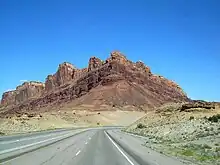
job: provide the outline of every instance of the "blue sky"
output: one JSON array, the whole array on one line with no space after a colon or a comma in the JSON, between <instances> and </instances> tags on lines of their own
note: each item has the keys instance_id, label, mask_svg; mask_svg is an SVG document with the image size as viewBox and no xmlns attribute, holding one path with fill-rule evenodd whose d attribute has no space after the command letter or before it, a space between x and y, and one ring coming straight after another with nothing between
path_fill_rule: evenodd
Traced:
<instances>
[{"instance_id":1,"label":"blue sky","mask_svg":"<svg viewBox=\"0 0 220 165\"><path fill-rule=\"evenodd\" d=\"M15 88L23 80L32 80L45 81L46 76L53 73L57 70L58 64L67 61L72 63L79 68L87 67L89 56L96 56L104 60L107 58L112 50L119 50L125 54L129 59L134 61L141 60L147 65L151 67L152 72L173 80L178 83L191 98L195 99L199 99L220 101L220 1L216 0L86 0L68 0L0 0L0 69L1 73L0 78L0 95L6 90Z\"/></svg>"}]
</instances>

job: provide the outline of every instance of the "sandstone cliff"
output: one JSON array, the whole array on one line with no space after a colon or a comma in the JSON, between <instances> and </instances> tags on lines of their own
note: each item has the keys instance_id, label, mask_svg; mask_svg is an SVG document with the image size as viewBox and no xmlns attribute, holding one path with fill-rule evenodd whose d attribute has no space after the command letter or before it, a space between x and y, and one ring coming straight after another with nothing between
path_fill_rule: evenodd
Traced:
<instances>
[{"instance_id":1,"label":"sandstone cliff","mask_svg":"<svg viewBox=\"0 0 220 165\"><path fill-rule=\"evenodd\" d=\"M42 83L40 89L34 85L33 86L24 84L20 87L17 87L16 91L4 93L3 95L2 104L10 104L14 102L19 105L14 107L9 111L32 110L38 107L43 107L56 104L63 104L67 102L71 102L75 105L81 105L83 104L96 105L124 106L128 105L137 106L144 105L148 107L155 107L167 102L176 102L187 101L189 100L181 88L175 83L163 77L152 74L150 68L140 61L135 63L128 60L125 55L117 51L111 53L110 57L107 60L103 61L95 57L90 58L88 67L83 69L77 69L71 64L66 62L60 65L57 71L54 75L50 75L46 78L45 87ZM28 100L34 97L36 98L29 101L30 102L21 103Z\"/></svg>"},{"instance_id":2,"label":"sandstone cliff","mask_svg":"<svg viewBox=\"0 0 220 165\"><path fill-rule=\"evenodd\" d=\"M99 58L93 57L92 56L89 60L88 68L88 72L93 70L102 66L103 63L102 62Z\"/></svg>"},{"instance_id":3,"label":"sandstone cliff","mask_svg":"<svg viewBox=\"0 0 220 165\"><path fill-rule=\"evenodd\" d=\"M78 69L71 64L66 62L60 64L57 71L54 75L48 75L46 79L45 86L46 92L48 92L61 86L68 83L69 82L73 80L75 80L82 76L86 71L86 69Z\"/></svg>"},{"instance_id":4,"label":"sandstone cliff","mask_svg":"<svg viewBox=\"0 0 220 165\"><path fill-rule=\"evenodd\" d=\"M15 104L15 100L16 92L15 90L11 91L8 91L4 93L3 92L1 103L2 105L6 105Z\"/></svg>"},{"instance_id":5,"label":"sandstone cliff","mask_svg":"<svg viewBox=\"0 0 220 165\"><path fill-rule=\"evenodd\" d=\"M44 83L31 81L32 82L25 82L17 87L16 86L16 90L12 91L5 92L2 97L1 104L6 105L13 105L21 103L27 101L27 100L40 97L44 91L45 87Z\"/></svg>"}]
</instances>

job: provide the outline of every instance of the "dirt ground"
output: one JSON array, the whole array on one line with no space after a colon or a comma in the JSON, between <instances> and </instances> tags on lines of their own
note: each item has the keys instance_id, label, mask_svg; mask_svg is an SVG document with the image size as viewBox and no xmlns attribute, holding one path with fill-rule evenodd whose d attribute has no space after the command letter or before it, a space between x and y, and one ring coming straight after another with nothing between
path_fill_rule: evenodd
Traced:
<instances>
[{"instance_id":1,"label":"dirt ground","mask_svg":"<svg viewBox=\"0 0 220 165\"><path fill-rule=\"evenodd\" d=\"M24 115L19 116L15 116L8 118L0 119L0 131L1 135L5 135L12 134L28 132L45 130L59 128L70 128L74 127L95 126L127 126L144 116L145 113L140 111L123 111L119 109L112 111L109 110L105 111L89 111L82 108L77 109L68 109L64 110L64 109L56 111L43 112L37 115L32 116Z\"/></svg>"}]
</instances>

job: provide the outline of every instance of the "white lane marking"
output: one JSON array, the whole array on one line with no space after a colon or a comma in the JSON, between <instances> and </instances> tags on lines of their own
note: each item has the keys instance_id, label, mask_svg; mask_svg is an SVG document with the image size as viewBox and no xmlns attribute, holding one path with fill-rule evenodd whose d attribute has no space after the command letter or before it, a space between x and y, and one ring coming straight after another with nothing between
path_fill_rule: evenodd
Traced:
<instances>
[{"instance_id":1,"label":"white lane marking","mask_svg":"<svg viewBox=\"0 0 220 165\"><path fill-rule=\"evenodd\" d=\"M89 137L89 140L91 140L91 137Z\"/></svg>"},{"instance_id":2,"label":"white lane marking","mask_svg":"<svg viewBox=\"0 0 220 165\"><path fill-rule=\"evenodd\" d=\"M18 147L5 150L1 151L0 150L0 155L3 154L14 151L22 149L33 146L39 144L49 141L60 138L65 137L72 135L74 134L67 134L65 135L64 135L56 137L49 139L48 139L41 141L37 142L22 146Z\"/></svg>"},{"instance_id":3,"label":"white lane marking","mask_svg":"<svg viewBox=\"0 0 220 165\"><path fill-rule=\"evenodd\" d=\"M108 138L119 151L126 159L131 165L135 165L134 164L128 157L118 146L109 136L106 132L105 133Z\"/></svg>"},{"instance_id":4,"label":"white lane marking","mask_svg":"<svg viewBox=\"0 0 220 165\"><path fill-rule=\"evenodd\" d=\"M87 144L88 144L88 142L84 143Z\"/></svg>"},{"instance_id":5,"label":"white lane marking","mask_svg":"<svg viewBox=\"0 0 220 165\"><path fill-rule=\"evenodd\" d=\"M76 154L76 156L82 151L79 150Z\"/></svg>"}]
</instances>

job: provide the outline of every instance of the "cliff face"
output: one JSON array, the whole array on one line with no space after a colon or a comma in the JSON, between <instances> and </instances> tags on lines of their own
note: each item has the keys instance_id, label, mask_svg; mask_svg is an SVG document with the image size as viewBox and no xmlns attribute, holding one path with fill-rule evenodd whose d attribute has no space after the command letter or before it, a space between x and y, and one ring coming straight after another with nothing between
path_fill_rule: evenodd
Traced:
<instances>
[{"instance_id":1,"label":"cliff face","mask_svg":"<svg viewBox=\"0 0 220 165\"><path fill-rule=\"evenodd\" d=\"M3 105L8 105L15 104L15 101L16 91L10 91L3 93L1 103Z\"/></svg>"},{"instance_id":2,"label":"cliff face","mask_svg":"<svg viewBox=\"0 0 220 165\"><path fill-rule=\"evenodd\" d=\"M56 73L47 77L45 84L37 85L28 85L23 84L21 87L17 87L16 91L4 93L3 95L2 104L6 103L10 104L14 102L9 100L14 100L19 105L10 110L12 111L24 110L32 110L36 107L43 107L49 105L71 102L76 103L76 105L86 104L97 105L103 105L120 106L131 105L135 106L144 105L148 107L155 107L167 102L176 102L187 101L189 100L181 88L175 83L163 77L152 74L150 68L140 61L134 63L130 61L120 52L112 52L110 56L107 60L103 61L95 57L90 58L88 68L80 69L75 68L72 64L66 63L60 64ZM35 98L24 104L19 104L33 97Z\"/></svg>"},{"instance_id":3,"label":"cliff face","mask_svg":"<svg viewBox=\"0 0 220 165\"><path fill-rule=\"evenodd\" d=\"M32 98L36 98L41 96L45 89L45 84L40 82L34 82L30 81L32 82L26 82L22 84L23 85L17 87L16 90L15 103L18 104L28 100L28 99Z\"/></svg>"},{"instance_id":4,"label":"cliff face","mask_svg":"<svg viewBox=\"0 0 220 165\"><path fill-rule=\"evenodd\" d=\"M74 78L74 74L76 70L76 69L72 64L65 62L61 64L60 64L57 71L54 75L48 75L48 77L46 79L45 85L46 91L49 91L55 89L55 88L60 86L70 81Z\"/></svg>"},{"instance_id":5,"label":"cliff face","mask_svg":"<svg viewBox=\"0 0 220 165\"><path fill-rule=\"evenodd\" d=\"M57 71L54 75L48 75L46 79L45 86L46 92L48 92L69 82L77 79L83 75L83 72L86 72L85 69L79 69L75 68L72 64L65 62L61 64L60 64Z\"/></svg>"},{"instance_id":6,"label":"cliff face","mask_svg":"<svg viewBox=\"0 0 220 165\"><path fill-rule=\"evenodd\" d=\"M21 103L26 101L32 98L37 98L41 96L44 91L45 87L44 83L36 82L30 81L32 82L25 82L21 85L16 88L16 90L7 92L3 94L1 104L5 105L9 105L11 104L13 105Z\"/></svg>"},{"instance_id":7,"label":"cliff face","mask_svg":"<svg viewBox=\"0 0 220 165\"><path fill-rule=\"evenodd\" d=\"M93 57L92 56L89 60L88 68L88 72L89 72L96 69L97 68L101 67L103 63L102 62L99 58Z\"/></svg>"}]
</instances>

